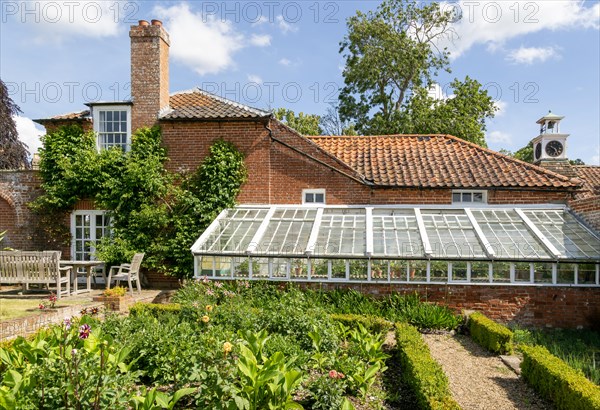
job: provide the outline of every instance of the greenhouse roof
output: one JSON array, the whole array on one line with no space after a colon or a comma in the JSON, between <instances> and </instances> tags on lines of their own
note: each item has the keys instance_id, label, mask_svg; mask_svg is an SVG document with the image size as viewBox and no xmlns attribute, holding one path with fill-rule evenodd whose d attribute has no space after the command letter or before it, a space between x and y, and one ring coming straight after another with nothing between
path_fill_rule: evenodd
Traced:
<instances>
[{"instance_id":1,"label":"greenhouse roof","mask_svg":"<svg viewBox=\"0 0 600 410\"><path fill-rule=\"evenodd\" d=\"M384 259L494 260L600 262L600 237L589 229L564 207L543 205L532 207L489 206L474 208L460 208L449 206L323 206L319 207L282 205L260 206L247 205L224 210L195 243L192 248L193 255L277 257Z\"/></svg>"}]
</instances>

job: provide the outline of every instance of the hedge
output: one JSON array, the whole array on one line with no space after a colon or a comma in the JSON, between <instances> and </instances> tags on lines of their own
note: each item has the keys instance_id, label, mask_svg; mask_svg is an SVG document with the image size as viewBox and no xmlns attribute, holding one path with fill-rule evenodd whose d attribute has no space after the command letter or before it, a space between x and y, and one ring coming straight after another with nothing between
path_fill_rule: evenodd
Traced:
<instances>
[{"instance_id":1,"label":"hedge","mask_svg":"<svg viewBox=\"0 0 600 410\"><path fill-rule=\"evenodd\" d=\"M181 312L181 305L177 303L172 303L160 304L150 303L138 302L129 308L129 312L131 316L136 316L142 313L142 312L147 313L155 317L164 313L172 313L177 314Z\"/></svg>"},{"instance_id":2,"label":"hedge","mask_svg":"<svg viewBox=\"0 0 600 410\"><path fill-rule=\"evenodd\" d=\"M553 402L557 409L582 410L600 409L600 388L590 381L580 372L572 368L562 360L551 354L544 346L532 346L520 345L520 349L523 353L523 360L521 364L522 378L540 394Z\"/></svg>"},{"instance_id":3,"label":"hedge","mask_svg":"<svg viewBox=\"0 0 600 410\"><path fill-rule=\"evenodd\" d=\"M448 380L441 366L431 357L429 348L416 328L408 324L396 323L396 332L397 350L402 365L404 378L411 387L415 394L419 408L425 410L460 410L460 405L453 399L449 389Z\"/></svg>"},{"instance_id":4,"label":"hedge","mask_svg":"<svg viewBox=\"0 0 600 410\"><path fill-rule=\"evenodd\" d=\"M365 328L369 330L377 333L389 330L393 327L393 323L386 320L380 317L367 315L347 314L329 314L330 318L334 320L342 323L347 326L351 328L357 327L358 323L362 324Z\"/></svg>"},{"instance_id":5,"label":"hedge","mask_svg":"<svg viewBox=\"0 0 600 410\"><path fill-rule=\"evenodd\" d=\"M476 312L469 316L468 326L472 339L481 346L494 353L503 354L513 354L513 333L507 328L497 323L480 313Z\"/></svg>"}]
</instances>

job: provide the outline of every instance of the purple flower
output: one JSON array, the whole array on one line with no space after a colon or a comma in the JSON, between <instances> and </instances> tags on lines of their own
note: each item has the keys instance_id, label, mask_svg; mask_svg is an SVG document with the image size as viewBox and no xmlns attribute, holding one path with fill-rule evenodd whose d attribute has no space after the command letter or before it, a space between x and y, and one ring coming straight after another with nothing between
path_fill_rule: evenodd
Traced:
<instances>
[{"instance_id":1,"label":"purple flower","mask_svg":"<svg viewBox=\"0 0 600 410\"><path fill-rule=\"evenodd\" d=\"M207 289L206 294L210 296L213 296L214 295L214 291L211 289Z\"/></svg>"},{"instance_id":2,"label":"purple flower","mask_svg":"<svg viewBox=\"0 0 600 410\"><path fill-rule=\"evenodd\" d=\"M64 323L66 330L70 330L70 329L72 325L72 323L70 319L64 319L63 323Z\"/></svg>"},{"instance_id":3,"label":"purple flower","mask_svg":"<svg viewBox=\"0 0 600 410\"><path fill-rule=\"evenodd\" d=\"M79 331L79 338L82 339L87 339L89 336L91 331L91 327L87 324L83 324L85 325L80 326Z\"/></svg>"}]
</instances>

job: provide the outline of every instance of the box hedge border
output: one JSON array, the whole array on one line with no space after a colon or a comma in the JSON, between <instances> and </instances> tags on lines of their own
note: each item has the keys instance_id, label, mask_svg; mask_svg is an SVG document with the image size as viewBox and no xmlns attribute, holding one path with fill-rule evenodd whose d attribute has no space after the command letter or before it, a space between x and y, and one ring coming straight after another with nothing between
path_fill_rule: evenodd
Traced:
<instances>
[{"instance_id":1,"label":"box hedge border","mask_svg":"<svg viewBox=\"0 0 600 410\"><path fill-rule=\"evenodd\" d=\"M430 351L419 332L414 326L403 323L395 323L396 332L397 350L403 369L403 374L416 396L419 408L425 410L460 410L460 407L451 394L447 377L442 368L431 356Z\"/></svg>"},{"instance_id":2,"label":"box hedge border","mask_svg":"<svg viewBox=\"0 0 600 410\"><path fill-rule=\"evenodd\" d=\"M495 322L479 312L475 312L469 316L468 325L471 337L478 344L489 351L499 354L513 354L513 332L506 327Z\"/></svg>"},{"instance_id":3,"label":"box hedge border","mask_svg":"<svg viewBox=\"0 0 600 410\"><path fill-rule=\"evenodd\" d=\"M523 360L521 364L521 373L526 382L540 394L554 403L557 409L584 410L600 409L600 388L588 379L580 372L572 368L561 359L553 355L544 346L530 346L522 345L518 347L523 353Z\"/></svg>"}]
</instances>

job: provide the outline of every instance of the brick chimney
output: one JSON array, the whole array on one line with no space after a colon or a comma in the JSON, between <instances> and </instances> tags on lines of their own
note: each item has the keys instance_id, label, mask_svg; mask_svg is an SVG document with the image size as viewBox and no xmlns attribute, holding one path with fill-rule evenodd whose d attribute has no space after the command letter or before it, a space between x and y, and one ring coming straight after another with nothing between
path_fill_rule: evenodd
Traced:
<instances>
[{"instance_id":1,"label":"brick chimney","mask_svg":"<svg viewBox=\"0 0 600 410\"><path fill-rule=\"evenodd\" d=\"M140 20L137 26L131 26L130 32L131 44L131 94L133 103L132 112L132 131L145 126L152 127L157 121L159 111L169 105L169 69L168 60L170 41L169 37L160 20L152 20L150 24L144 20Z\"/></svg>"}]
</instances>

